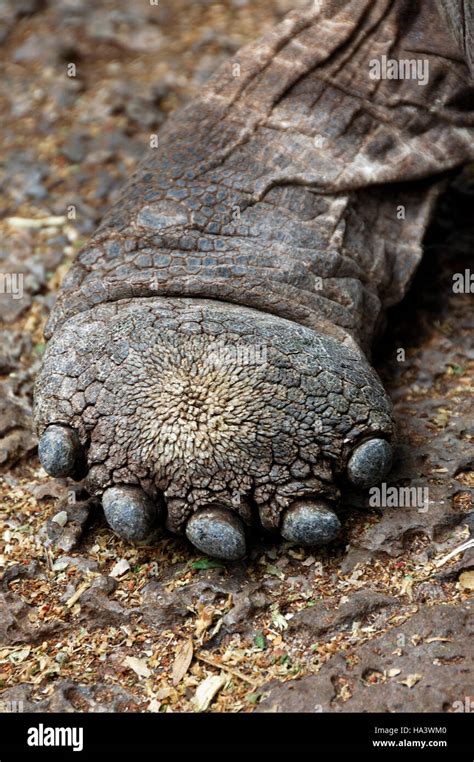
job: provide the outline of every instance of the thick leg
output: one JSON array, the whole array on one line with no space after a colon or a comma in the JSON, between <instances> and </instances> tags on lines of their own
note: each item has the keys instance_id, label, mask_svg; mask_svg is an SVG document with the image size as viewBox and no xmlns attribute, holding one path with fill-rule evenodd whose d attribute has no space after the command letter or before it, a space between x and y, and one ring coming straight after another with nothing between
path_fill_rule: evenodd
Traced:
<instances>
[{"instance_id":1,"label":"thick leg","mask_svg":"<svg viewBox=\"0 0 474 762\"><path fill-rule=\"evenodd\" d=\"M164 125L157 150L151 148L129 186L67 275L49 323L50 342L36 390L36 417L43 465L53 474L69 473L80 456L76 435L86 456L90 488L98 495L125 485L141 490L136 501L122 495L109 520L119 527L149 526L142 495L165 503L167 528L189 535L200 548L229 557L243 550L241 528L223 509L298 542L327 543L339 529L331 507L337 504L340 482L367 487L383 478L390 466L393 429L388 399L360 349L368 353L386 308L402 299L421 256L423 235L438 192L439 177L473 157L467 69L440 16L428 4L402 0L328 0L305 12L294 13L261 42L245 49L216 75L198 99ZM416 76L377 77L377 61L414 59Z\"/></svg>"},{"instance_id":2,"label":"thick leg","mask_svg":"<svg viewBox=\"0 0 474 762\"><path fill-rule=\"evenodd\" d=\"M337 506L340 485L350 478L366 485L381 479L389 465L393 428L389 402L376 376L359 350L289 321L246 308L202 299L139 299L98 308L69 320L49 343L37 389L36 408L43 452L60 427L68 465L70 435L87 453L89 489L102 497L106 517L115 532L132 541L144 540L159 520L158 506L164 501L168 529L185 534L203 552L232 560L245 554L244 524L259 523L295 542L319 545L333 540L340 526L331 506Z\"/></svg>"}]
</instances>

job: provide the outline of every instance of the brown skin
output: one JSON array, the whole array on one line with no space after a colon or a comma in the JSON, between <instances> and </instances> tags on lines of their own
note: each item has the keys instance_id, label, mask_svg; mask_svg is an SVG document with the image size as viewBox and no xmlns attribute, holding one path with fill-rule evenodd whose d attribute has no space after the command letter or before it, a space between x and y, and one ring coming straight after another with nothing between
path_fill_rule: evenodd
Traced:
<instances>
[{"instance_id":1,"label":"brown skin","mask_svg":"<svg viewBox=\"0 0 474 762\"><path fill-rule=\"evenodd\" d=\"M468 70L440 15L426 4L414 11L412 2L324 2L321 12L293 13L265 39L245 49L219 71L197 100L170 119L122 195L66 278L48 326L49 345L36 390L36 418L39 435L58 422L76 431L86 458L90 489L100 495L112 485L137 485L154 500L165 498L168 528L182 533L191 514L213 504L235 511L247 525L258 519L266 529L281 530L283 517L304 497L317 512L317 498L335 504L356 447L368 439L393 440L389 400L365 358L383 323L386 308L403 298L421 256L421 241L437 197L450 173L473 156L472 114L464 109L469 86ZM394 59L427 58L430 82L423 86L413 79L375 80L369 77L371 59L385 55ZM389 463L372 475L378 482Z\"/></svg>"}]
</instances>

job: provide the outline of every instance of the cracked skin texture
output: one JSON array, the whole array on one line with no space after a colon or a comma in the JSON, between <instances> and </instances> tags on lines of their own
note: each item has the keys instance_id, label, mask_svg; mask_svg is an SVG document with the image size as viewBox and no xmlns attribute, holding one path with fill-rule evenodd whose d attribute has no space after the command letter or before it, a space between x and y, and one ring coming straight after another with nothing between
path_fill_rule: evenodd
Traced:
<instances>
[{"instance_id":1,"label":"cracked skin texture","mask_svg":"<svg viewBox=\"0 0 474 762\"><path fill-rule=\"evenodd\" d=\"M440 14L426 3L353 1L324 3L321 11L294 12L262 40L246 48L220 69L198 98L168 121L159 136L158 147L148 149L141 165L67 275L45 332L50 340L37 385L35 416L40 436L52 422L75 428L87 454L89 487L97 494L116 484L137 484L152 498L164 493L169 529L182 532L190 514L210 502L234 509L247 524L254 521L256 507L263 527L277 530L283 513L295 498L318 495L336 503L353 445L372 437L394 438L390 404L366 356L383 325L385 310L404 296L421 256L423 235L435 203L450 174L473 156L472 115L465 107L469 93L469 71ZM370 59L384 55L397 59L418 56L428 59L430 76L426 87L413 80L372 80L368 75Z\"/></svg>"},{"instance_id":2,"label":"cracked skin texture","mask_svg":"<svg viewBox=\"0 0 474 762\"><path fill-rule=\"evenodd\" d=\"M335 499L338 493L332 479L340 474L352 444L369 431L389 437L392 433L391 407L374 372L362 356L329 337L318 335L304 326L250 309L198 299L153 298L124 301L97 307L70 320L51 340L42 373L42 393L38 398L37 416L54 416L54 422L68 422L88 444L89 484L98 492L115 483L138 484L150 495L162 490L168 505L168 527L178 532L192 510L212 500L234 508L247 523L252 519L247 496L259 506L263 525L277 530L281 511L293 498L316 494Z\"/></svg>"}]
</instances>

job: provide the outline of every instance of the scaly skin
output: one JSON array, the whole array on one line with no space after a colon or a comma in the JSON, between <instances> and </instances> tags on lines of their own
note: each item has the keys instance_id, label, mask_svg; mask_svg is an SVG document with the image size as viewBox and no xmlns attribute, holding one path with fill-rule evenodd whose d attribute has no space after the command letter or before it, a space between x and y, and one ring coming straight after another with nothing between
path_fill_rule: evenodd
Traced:
<instances>
[{"instance_id":1,"label":"scaly skin","mask_svg":"<svg viewBox=\"0 0 474 762\"><path fill-rule=\"evenodd\" d=\"M365 357L381 328L386 308L402 299L421 256L421 243L434 203L449 173L473 156L472 115L462 107L468 90L468 71L440 16L426 4L414 14L411 2L324 2L321 11L292 14L262 41L246 48L219 71L197 100L170 119L125 190L67 276L48 325L49 344L37 386L35 411L43 465L53 474L68 465L72 476L86 459L90 490L105 497L111 517L135 511L141 527L150 512L134 494L165 502L168 528L186 534L202 550L233 559L243 552L244 530L231 514L304 543L329 542L338 532L338 522L332 510L345 479L363 487L382 479L390 465L390 446L394 434L389 401ZM429 61L430 83L424 87L412 80L371 80L368 63L376 56L412 57L418 53ZM110 524L123 536L134 537L114 520Z\"/></svg>"}]
</instances>

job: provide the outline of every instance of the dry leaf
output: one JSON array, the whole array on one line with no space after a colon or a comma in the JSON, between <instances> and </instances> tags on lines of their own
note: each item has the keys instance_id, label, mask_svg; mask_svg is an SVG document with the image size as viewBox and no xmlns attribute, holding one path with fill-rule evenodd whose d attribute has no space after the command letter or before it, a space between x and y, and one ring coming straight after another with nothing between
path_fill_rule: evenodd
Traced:
<instances>
[{"instance_id":1,"label":"dry leaf","mask_svg":"<svg viewBox=\"0 0 474 762\"><path fill-rule=\"evenodd\" d=\"M403 580L400 588L400 592L402 595L406 594L411 601L413 598L413 589L414 579L410 575L406 575Z\"/></svg>"},{"instance_id":2,"label":"dry leaf","mask_svg":"<svg viewBox=\"0 0 474 762\"><path fill-rule=\"evenodd\" d=\"M271 564L267 564L265 569L266 573L276 577L282 580L285 579L285 575L282 570L278 567L276 566Z\"/></svg>"},{"instance_id":3,"label":"dry leaf","mask_svg":"<svg viewBox=\"0 0 474 762\"><path fill-rule=\"evenodd\" d=\"M179 683L187 672L192 661L193 655L193 644L192 639L188 639L180 644L177 649L172 669L172 683L175 687Z\"/></svg>"},{"instance_id":4,"label":"dry leaf","mask_svg":"<svg viewBox=\"0 0 474 762\"><path fill-rule=\"evenodd\" d=\"M19 650L12 652L9 657L10 661L15 664L23 662L29 655L31 651L31 646L27 646Z\"/></svg>"},{"instance_id":5,"label":"dry leaf","mask_svg":"<svg viewBox=\"0 0 474 762\"><path fill-rule=\"evenodd\" d=\"M199 610L199 617L196 621L195 628L195 634L198 639L209 627L212 623L213 619L214 609L210 606L202 606Z\"/></svg>"},{"instance_id":6,"label":"dry leaf","mask_svg":"<svg viewBox=\"0 0 474 762\"><path fill-rule=\"evenodd\" d=\"M280 613L278 604L273 604L270 606L270 610L272 618L273 625L279 630L283 630L288 628L288 623L284 616Z\"/></svg>"},{"instance_id":7,"label":"dry leaf","mask_svg":"<svg viewBox=\"0 0 474 762\"><path fill-rule=\"evenodd\" d=\"M66 602L66 607L71 609L79 599L84 592L89 588L91 584L91 579L80 584L79 586L70 598Z\"/></svg>"},{"instance_id":8,"label":"dry leaf","mask_svg":"<svg viewBox=\"0 0 474 762\"><path fill-rule=\"evenodd\" d=\"M206 710L218 692L227 683L227 677L220 675L211 675L204 680L198 687L192 701L195 707L196 711L201 712Z\"/></svg>"},{"instance_id":9,"label":"dry leaf","mask_svg":"<svg viewBox=\"0 0 474 762\"><path fill-rule=\"evenodd\" d=\"M389 670L388 669L387 676L390 678L392 678L399 675L401 673L401 669L397 668L393 668Z\"/></svg>"},{"instance_id":10,"label":"dry leaf","mask_svg":"<svg viewBox=\"0 0 474 762\"><path fill-rule=\"evenodd\" d=\"M422 675L420 674L412 673L414 674L409 674L406 679L399 681L398 680L399 684L405 685L410 688L411 688L416 684L422 679Z\"/></svg>"},{"instance_id":11,"label":"dry leaf","mask_svg":"<svg viewBox=\"0 0 474 762\"><path fill-rule=\"evenodd\" d=\"M114 566L110 573L110 577L117 578L121 576L130 569L130 563L125 559L120 559Z\"/></svg>"},{"instance_id":12,"label":"dry leaf","mask_svg":"<svg viewBox=\"0 0 474 762\"><path fill-rule=\"evenodd\" d=\"M160 701L160 702L170 697L172 693L172 690L167 686L165 686L161 688L156 692L156 699Z\"/></svg>"},{"instance_id":13,"label":"dry leaf","mask_svg":"<svg viewBox=\"0 0 474 762\"><path fill-rule=\"evenodd\" d=\"M127 656L124 661L123 664L133 670L139 677L143 677L147 678L151 676L152 672L148 667L145 660L135 657L131 656Z\"/></svg>"},{"instance_id":14,"label":"dry leaf","mask_svg":"<svg viewBox=\"0 0 474 762\"><path fill-rule=\"evenodd\" d=\"M462 590L474 590L474 571L464 571L459 577L459 585Z\"/></svg>"}]
</instances>

